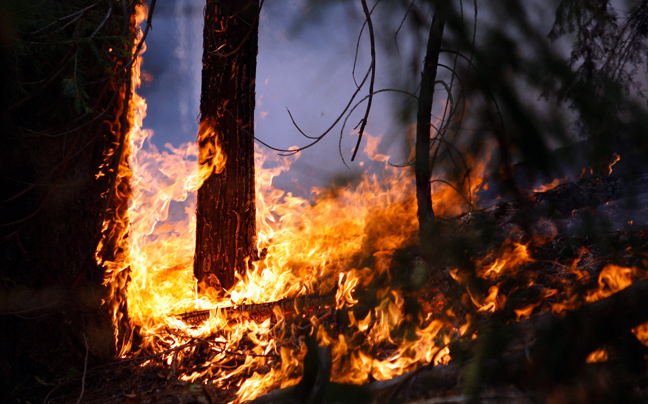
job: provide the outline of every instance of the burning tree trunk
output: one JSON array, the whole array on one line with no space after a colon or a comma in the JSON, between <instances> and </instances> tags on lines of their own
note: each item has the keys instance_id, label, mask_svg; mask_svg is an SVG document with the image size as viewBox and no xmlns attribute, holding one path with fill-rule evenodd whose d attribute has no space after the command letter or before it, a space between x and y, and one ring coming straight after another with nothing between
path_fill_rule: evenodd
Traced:
<instances>
[{"instance_id":1,"label":"burning tree trunk","mask_svg":"<svg viewBox=\"0 0 648 404\"><path fill-rule=\"evenodd\" d=\"M235 272L243 273L246 269L247 261L256 255L255 243L256 233L255 222L254 145L253 124L255 96L255 84L259 6L258 1L225 0L221 1L207 0L203 38L204 43L200 114L201 118L199 135L200 173L205 182L198 191L197 214L196 253L194 259L194 273L199 282L208 286L229 288L235 283Z\"/></svg>"}]
</instances>

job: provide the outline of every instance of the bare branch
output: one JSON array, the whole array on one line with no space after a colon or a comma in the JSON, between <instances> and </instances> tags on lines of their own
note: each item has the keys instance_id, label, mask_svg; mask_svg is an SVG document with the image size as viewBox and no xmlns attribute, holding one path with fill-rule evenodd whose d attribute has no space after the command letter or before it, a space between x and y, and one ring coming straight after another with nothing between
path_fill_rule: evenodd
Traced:
<instances>
[{"instance_id":1,"label":"bare branch","mask_svg":"<svg viewBox=\"0 0 648 404\"><path fill-rule=\"evenodd\" d=\"M366 125L371 108L373 97L375 78L375 67L376 63L375 42L374 31L370 13L365 0L361 0L362 2L363 10L365 14L368 28L370 36L371 56L372 59L370 68L371 72L371 77L369 91L369 96L366 110L360 126L359 135L355 148L350 161L354 161L358 151Z\"/></svg>"},{"instance_id":2,"label":"bare branch","mask_svg":"<svg viewBox=\"0 0 648 404\"><path fill-rule=\"evenodd\" d=\"M113 3L111 2L109 9L104 19L94 32L90 35L89 39L93 38L103 27L109 18L112 13L113 7Z\"/></svg>"},{"instance_id":3,"label":"bare branch","mask_svg":"<svg viewBox=\"0 0 648 404\"><path fill-rule=\"evenodd\" d=\"M74 18L69 22L62 27L46 35L50 35L63 29L80 18L85 12L93 8L104 0L100 0L84 8L73 13L59 18L47 25L37 30L28 34L33 35L41 32L50 27L58 22L66 20L70 18Z\"/></svg>"},{"instance_id":4,"label":"bare branch","mask_svg":"<svg viewBox=\"0 0 648 404\"><path fill-rule=\"evenodd\" d=\"M82 382L81 391L79 396L77 400L77 404L80 404L84 394L85 390L85 383L87 371L88 358L89 350L87 338L86 337L84 332L82 335L84 342L86 350L84 364L84 368L82 378Z\"/></svg>"},{"instance_id":5,"label":"bare branch","mask_svg":"<svg viewBox=\"0 0 648 404\"><path fill-rule=\"evenodd\" d=\"M386 92L392 92L404 94L409 96L417 100L419 100L417 96L411 93L405 91L394 89L381 89L367 95L355 104L349 112L346 117L343 123L340 131L339 144L339 153L341 157L344 164L346 165L342 152L342 139L343 135L347 122L351 115L354 111L360 104L374 95L379 93Z\"/></svg>"},{"instance_id":6,"label":"bare branch","mask_svg":"<svg viewBox=\"0 0 648 404\"><path fill-rule=\"evenodd\" d=\"M396 48L397 53L400 55L400 51L398 45L398 41L397 41L399 33L403 26L406 19L416 0L412 0L412 1L408 7L399 26L394 35L394 40Z\"/></svg>"},{"instance_id":7,"label":"bare branch","mask_svg":"<svg viewBox=\"0 0 648 404\"><path fill-rule=\"evenodd\" d=\"M314 139L314 142L295 150L286 150L290 154L294 154L300 151L311 147L317 143L332 130L343 117L344 117L351 106L355 98L368 78L371 71L369 68L361 84L356 90L350 99L347 105L342 112L336 119L330 127L323 133L317 137L313 137L308 135L297 125L292 116L289 109L288 112L293 123L299 132L304 136L310 139Z\"/></svg>"}]
</instances>

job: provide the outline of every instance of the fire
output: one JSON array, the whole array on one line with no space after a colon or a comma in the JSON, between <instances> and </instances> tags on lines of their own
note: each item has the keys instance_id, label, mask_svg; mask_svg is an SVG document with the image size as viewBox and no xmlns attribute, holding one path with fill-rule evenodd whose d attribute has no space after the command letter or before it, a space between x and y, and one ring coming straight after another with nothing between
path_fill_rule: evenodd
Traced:
<instances>
[{"instance_id":1,"label":"fire","mask_svg":"<svg viewBox=\"0 0 648 404\"><path fill-rule=\"evenodd\" d=\"M380 166L380 174L367 173L359 181L333 190L313 189L311 201L273 187L273 179L288 169L300 154L286 158L255 149L257 209L258 251L267 250L264 260L252 263L253 269L239 276L227 297L205 294L198 295L192 269L195 244L195 202L197 189L210 174L222 170L226 159L216 142L199 151L196 143L186 143L176 148L167 144L161 152L149 141L153 133L143 127L147 102L133 91L127 147L119 166L119 179L129 182L132 190L127 214L104 223L104 233L120 228L114 254L105 254L106 235L97 249L97 260L104 266L110 295L106 302L112 310L120 355L168 352L162 356L170 366L197 352L201 343L210 346L212 354L190 374L180 375L183 381L203 380L224 388L237 388L236 402L248 401L272 389L298 383L307 349L296 333L311 328L319 345L330 349L332 360L331 381L360 384L372 379L385 380L429 363L438 364L449 362L450 330L461 336L470 330L469 324L449 324L442 316L406 314L407 301L421 298L389 286L389 268L395 251L413 242L418 234L413 171L389 165L389 157L379 151L379 139L366 134L366 165ZM327 326L328 313L305 314L295 303L296 318L291 320L276 306L272 315L260 319L232 309L238 305L257 304L304 296L321 296L332 295L333 307L348 325L343 332ZM479 278L495 283L534 261L527 245L509 240L475 264ZM472 209L481 180L473 178L458 189L435 185L434 201L436 213L449 215ZM589 302L627 286L635 271L611 266L601 273L599 290L586 295ZM507 301L498 284L492 284L486 297L469 295L478 311L500 311ZM187 325L176 314L207 309L206 321ZM134 89L141 85L140 70L144 45L131 71ZM540 303L536 302L515 310L518 320L529 316ZM213 126L203 121L198 134L198 141L206 139ZM361 295L370 291L375 304L362 309ZM139 6L136 19L139 26L146 17L146 7ZM138 352L133 352L133 333L139 333ZM486 168L483 162L471 171L478 176ZM126 306L130 329L123 329ZM457 269L450 273L461 284ZM571 271L585 277L574 265Z\"/></svg>"},{"instance_id":2,"label":"fire","mask_svg":"<svg viewBox=\"0 0 648 404\"><path fill-rule=\"evenodd\" d=\"M358 303L356 291L372 283L372 277L386 276L393 252L415 238L417 226L415 201L411 190L414 180L410 170L388 166L388 157L378 152L379 140L367 135L366 153L369 159L383 166L383 173L366 175L360 182L332 191L313 189L313 202L272 187L273 178L285 171L298 156L288 160L256 150L257 188L258 248L267 250L266 258L253 266L229 292L229 297L197 295L192 263L195 241L195 191L211 172L220 170L226 158L216 143L199 153L197 145L190 142L175 148L167 144L162 151L149 142L152 132L143 128L147 102L134 91L131 95L130 129L126 141L127 151L119 168L119 177L130 182L132 191L127 214L119 223L126 230L119 237L119 253L112 257L102 254L104 242L98 247L97 258L106 270L105 282L113 292L106 303L112 308L118 340L120 356L127 355L132 348L132 334L139 333L139 352L153 353L178 348L164 358L170 366L198 349L192 341L206 338L218 353L192 373L180 376L186 381L205 380L223 386L238 379L237 401L249 400L270 389L298 383L305 346L297 340L285 346L282 338L290 327L280 310L274 310L274 317L257 320L224 309L234 305L269 302L301 295L325 294L336 290L336 308L347 311L351 332L340 335L327 329L320 318L313 316L307 322L315 330L319 345L330 345L333 358L333 381L364 383L370 378L386 379L410 370L423 363L448 361L449 353L438 341L449 342L448 337L438 336L445 324L437 319L421 319L407 338L393 334L403 321L404 295L381 285L376 292L378 305L358 319L351 308ZM197 325L186 324L174 314L204 309L210 311L209 319ZM140 70L144 49L143 45L132 70L134 89L140 85ZM147 13L145 7L138 7L137 23L141 24ZM197 135L202 139L212 128L205 123ZM234 353L245 359L236 360L236 366L218 365L230 362ZM122 331L126 306L130 331ZM376 357L373 347L387 346L380 358ZM361 264L368 259L373 262L371 268ZM105 222L104 227L114 226L114 222ZM369 341L358 346L358 340Z\"/></svg>"},{"instance_id":3,"label":"fire","mask_svg":"<svg viewBox=\"0 0 648 404\"><path fill-rule=\"evenodd\" d=\"M209 118L201 121L198 134L198 142L201 146L199 149L199 159L198 159L200 183L204 182L212 173L219 174L225 169L225 165L227 158L221 148L219 142L219 137L214 135L214 126L213 119Z\"/></svg>"},{"instance_id":4,"label":"fire","mask_svg":"<svg viewBox=\"0 0 648 404\"><path fill-rule=\"evenodd\" d=\"M621 159L620 155L616 153L613 153L614 159L608 166L608 175L611 175L612 171L613 171L612 167Z\"/></svg>"},{"instance_id":5,"label":"fire","mask_svg":"<svg viewBox=\"0 0 648 404\"><path fill-rule=\"evenodd\" d=\"M555 179L550 183L542 185L537 188L533 189L533 192L535 192L539 193L548 191L563 183L569 179L566 175L565 177L561 178L557 178Z\"/></svg>"},{"instance_id":6,"label":"fire","mask_svg":"<svg viewBox=\"0 0 648 404\"><path fill-rule=\"evenodd\" d=\"M531 257L528 251L527 245L518 243L507 239L498 250L491 251L485 259L477 261L478 271L478 276L487 279L499 279L504 273L504 271L516 271L524 265L534 261ZM485 263L492 259L492 263Z\"/></svg>"},{"instance_id":7,"label":"fire","mask_svg":"<svg viewBox=\"0 0 648 404\"><path fill-rule=\"evenodd\" d=\"M633 281L637 276L637 270L634 268L623 267L612 264L607 264L599 274L598 282L599 288L586 294L585 300L588 302L593 302L609 296L631 285Z\"/></svg>"},{"instance_id":8,"label":"fire","mask_svg":"<svg viewBox=\"0 0 648 404\"><path fill-rule=\"evenodd\" d=\"M594 351L588 355L586 359L586 363L598 363L607 361L608 357L608 354L606 349L602 348L601 349Z\"/></svg>"}]
</instances>

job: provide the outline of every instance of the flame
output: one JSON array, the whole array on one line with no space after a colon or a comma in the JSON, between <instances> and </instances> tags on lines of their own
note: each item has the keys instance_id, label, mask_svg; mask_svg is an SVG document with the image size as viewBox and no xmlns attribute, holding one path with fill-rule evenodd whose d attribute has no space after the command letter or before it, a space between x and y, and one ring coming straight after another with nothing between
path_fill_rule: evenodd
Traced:
<instances>
[{"instance_id":1,"label":"flame","mask_svg":"<svg viewBox=\"0 0 648 404\"><path fill-rule=\"evenodd\" d=\"M217 143L199 149L194 142L174 147L168 144L161 151L149 141L153 133L142 127L146 112L146 101L134 91L131 95L130 130L125 140L127 152L119 165L119 177L129 182L132 190L126 214L118 219L122 228L115 257L101 254L106 243L100 243L96 257L106 270L105 282L112 292L106 302L112 309L116 331L125 321L125 306L131 331L117 335L124 342L118 351L121 356L140 353L173 352L161 356L165 363L174 365L197 350L196 341L208 341L216 354L203 366L179 377L186 381L206 380L215 385L238 389L235 401L247 401L274 388L287 386L299 382L305 347L299 340L286 345L283 338L291 326L280 309L275 308L273 318L256 320L243 313L225 310L234 305L270 302L301 295L311 295L336 290L336 308L346 311L358 303L357 290L368 286L376 277L387 276L392 252L415 239L417 231L416 206L412 190L414 179L411 170L388 165L389 157L379 151L379 139L367 134L366 161L381 167L380 173L365 174L359 181L332 190L312 189L313 200L300 198L272 186L273 179L289 168L299 155L287 159L255 149L257 205L258 249L267 251L265 259L254 263L248 273L242 275L227 297L197 294L192 268L195 239L195 194L204 178L212 172L221 170L226 159ZM332 381L363 383L370 378L387 379L430 362L443 363L449 360L448 337L439 334L448 324L433 318L423 319L410 327L407 336L393 334L405 321L403 293L382 286L377 292L378 304L360 319L348 310L350 328L344 333L332 333L315 315L309 319L320 345L331 346L333 361ZM197 325L186 324L174 314L209 309L208 319ZM133 89L138 89L143 47L132 68ZM205 120L199 127L198 142L202 144L213 130L213 124ZM146 6L137 6L136 22L141 25L147 15ZM438 209L450 211L457 204L451 201L446 207L442 198L435 201ZM132 352L132 335L139 333L137 352ZM239 355L236 366L218 365L230 361L233 354ZM378 357L374 348L379 346L386 347ZM360 264L368 259L373 262L371 268ZM108 229L116 223L107 221L103 226ZM141 41L141 30L135 38Z\"/></svg>"},{"instance_id":2,"label":"flame","mask_svg":"<svg viewBox=\"0 0 648 404\"><path fill-rule=\"evenodd\" d=\"M613 170L612 167L621 159L620 155L616 153L613 153L614 159L608 166L608 175L612 175L611 174Z\"/></svg>"},{"instance_id":3,"label":"flame","mask_svg":"<svg viewBox=\"0 0 648 404\"><path fill-rule=\"evenodd\" d=\"M514 311L516 315L516 321L520 321L523 319L528 318L537 307L540 306L541 302L535 302L523 308L519 309L514 309Z\"/></svg>"},{"instance_id":4,"label":"flame","mask_svg":"<svg viewBox=\"0 0 648 404\"><path fill-rule=\"evenodd\" d=\"M220 138L215 134L213 118L207 118L200 122L197 141L200 146L198 160L200 185L214 173L219 174L224 170L227 159L220 145Z\"/></svg>"},{"instance_id":5,"label":"flame","mask_svg":"<svg viewBox=\"0 0 648 404\"><path fill-rule=\"evenodd\" d=\"M600 273L598 280L599 288L596 290L588 292L585 298L586 302L591 303L610 296L615 293L631 285L633 281L637 276L637 272L636 268L619 266L614 264L607 264Z\"/></svg>"},{"instance_id":6,"label":"flame","mask_svg":"<svg viewBox=\"0 0 648 404\"><path fill-rule=\"evenodd\" d=\"M508 239L500 246L500 248L490 252L486 258L477 261L478 275L485 279L500 279L504 274L504 272L516 271L524 265L534 261L529 254L527 245L518 243ZM486 263L492 260L491 264Z\"/></svg>"},{"instance_id":7,"label":"flame","mask_svg":"<svg viewBox=\"0 0 648 404\"><path fill-rule=\"evenodd\" d=\"M597 350L590 353L586 359L586 363L598 363L607 361L608 357L608 354L606 348L602 348Z\"/></svg>"},{"instance_id":8,"label":"flame","mask_svg":"<svg viewBox=\"0 0 648 404\"><path fill-rule=\"evenodd\" d=\"M137 47L132 47L131 54L134 59L130 73L130 94L126 94L126 88L122 86L120 90L120 99L131 100L125 102L125 112L130 128L121 127L121 119L113 124L113 134L118 141L105 152L103 164L99 167L98 178L104 175L113 175L115 179L112 186L115 191L112 199L107 195L108 202L112 202L116 207L107 209L102 228L102 237L95 252L95 259L104 269L104 279L103 284L107 287L108 295L104 300L104 304L110 307L113 321L118 354L123 355L131 349L132 329L122 329L128 326L125 309L127 299L125 292L130 272L130 244L127 239L130 226L130 212L124 208L128 202L133 179L129 164L136 133L141 132L141 125L146 112L146 102L133 90L141 85L140 71L143 53L147 50L141 29L137 28L134 34L135 43L141 43L140 53L135 55ZM147 6L135 7L134 23L139 28L147 16ZM116 167L110 167L117 162Z\"/></svg>"},{"instance_id":9,"label":"flame","mask_svg":"<svg viewBox=\"0 0 648 404\"><path fill-rule=\"evenodd\" d=\"M211 349L210 356L190 373L179 375L183 381L210 383L224 389L236 389L235 402L245 402L276 388L299 383L307 345L296 336L300 329L312 329L318 345L331 349L333 382L361 384L373 379L385 380L409 371L423 364L441 364L450 361L450 331L463 336L470 330L470 316L461 324L450 324L438 313L412 315L405 310L408 300L430 307L434 306L418 295L389 287L389 268L395 251L413 242L418 234L413 171L389 165L389 156L380 151L380 139L367 134L362 166L374 169L340 187L325 189L313 188L310 201L274 187L272 181L300 157L299 153L287 158L255 148L258 250L267 252L263 260L252 263L252 269L241 275L226 297L207 294L198 295L192 269L196 229L195 210L197 189L212 172L222 172L226 158L217 143L204 144L213 137L213 122L201 121L197 143L186 143L176 147L167 144L161 151L149 141L153 133L142 126L147 102L133 91L129 114L130 130L125 138L126 149L120 157L116 146L107 152L100 176L105 175L110 161L119 157L118 182L130 185L131 192L119 195L128 211L118 211L104 222L104 236L97 249L97 260L104 268L109 295L105 303L111 308L120 356L156 353L170 366L197 355L202 343ZM527 245L509 239L482 259L475 262L478 276L491 283L487 297L468 295L478 311L494 312L503 308L507 298L496 283L534 261ZM330 313L306 315L295 305L299 321L290 320L278 305L273 308L273 316L259 319L231 308L240 305L273 302L300 296L321 296L334 295L334 309L349 322L343 331L326 325ZM435 213L448 216L472 209L488 157L483 158L472 162L471 177L454 188L437 181L433 184ZM636 272L632 269L610 266L601 271L600 288L586 295L587 302L597 300L628 286ZM205 309L209 314L201 324L187 324L175 314ZM133 90L140 86L143 45L132 69ZM529 316L542 303L536 302L515 310L518 320ZM370 291L375 301L370 307L363 307L359 296ZM137 6L136 23L140 26L147 14L146 6ZM569 268L581 280L587 277L575 261ZM450 275L461 284L459 270L452 270ZM133 333L138 332L138 347L133 346ZM135 41L141 41L142 35L138 30ZM547 289L544 299L555 292Z\"/></svg>"},{"instance_id":10,"label":"flame","mask_svg":"<svg viewBox=\"0 0 648 404\"><path fill-rule=\"evenodd\" d=\"M537 188L533 189L533 192L542 193L540 192L545 192L552 189L568 180L568 176L566 176L562 178L557 178L555 179L550 183L542 185Z\"/></svg>"}]
</instances>

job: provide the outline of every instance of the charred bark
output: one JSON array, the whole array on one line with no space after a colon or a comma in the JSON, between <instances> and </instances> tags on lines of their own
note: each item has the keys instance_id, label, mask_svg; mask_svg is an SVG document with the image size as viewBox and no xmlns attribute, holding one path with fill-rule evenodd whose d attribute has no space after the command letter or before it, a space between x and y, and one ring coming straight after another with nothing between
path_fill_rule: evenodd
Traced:
<instances>
[{"instance_id":1,"label":"charred bark","mask_svg":"<svg viewBox=\"0 0 648 404\"><path fill-rule=\"evenodd\" d=\"M199 138L201 176L206 179L198 192L197 215L196 252L194 259L194 274L202 286L229 289L235 282L235 272L245 273L248 261L256 257L254 141L253 129L254 123L255 85L259 3L254 0L246 1L230 0L222 1L208 0L205 10L204 40L201 103L200 107L201 119Z\"/></svg>"}]
</instances>

